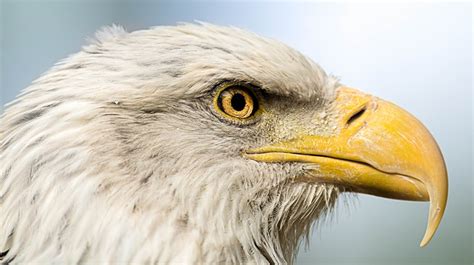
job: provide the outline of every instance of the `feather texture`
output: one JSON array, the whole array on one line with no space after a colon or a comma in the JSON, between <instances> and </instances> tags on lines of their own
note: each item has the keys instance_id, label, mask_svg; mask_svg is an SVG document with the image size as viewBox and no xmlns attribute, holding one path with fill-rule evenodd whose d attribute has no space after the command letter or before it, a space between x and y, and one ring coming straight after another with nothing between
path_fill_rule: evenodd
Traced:
<instances>
[{"instance_id":1,"label":"feather texture","mask_svg":"<svg viewBox=\"0 0 474 265\"><path fill-rule=\"evenodd\" d=\"M302 164L263 164L241 158L241 151L256 145L291 137L291 126L303 123L315 133L332 133L334 126L318 126L302 117L303 106L311 106L318 111L330 113L330 104L337 81L309 59L281 43L233 27L221 27L203 23L156 28L128 33L116 26L99 31L97 38L79 52L62 61L28 87L6 110L0 121L0 251L6 251L2 261L63 264L93 263L202 264L284 264L293 262L301 238L309 233L312 222L325 215L334 204L339 192L337 187L296 182L296 178L309 170ZM254 84L273 96L267 107L274 107L276 114L265 116L260 125L240 127L222 122L209 108L215 85L223 80L240 80ZM327 124L331 115L319 115Z\"/></svg>"}]
</instances>

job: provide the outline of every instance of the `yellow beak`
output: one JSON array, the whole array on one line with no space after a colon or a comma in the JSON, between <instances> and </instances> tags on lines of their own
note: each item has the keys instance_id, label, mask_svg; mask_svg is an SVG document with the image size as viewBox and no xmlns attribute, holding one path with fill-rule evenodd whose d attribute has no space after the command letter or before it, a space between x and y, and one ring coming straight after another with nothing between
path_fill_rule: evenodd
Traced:
<instances>
[{"instance_id":1,"label":"yellow beak","mask_svg":"<svg viewBox=\"0 0 474 265\"><path fill-rule=\"evenodd\" d=\"M427 129L415 118L407 112L393 104L363 93L353 89L343 87L338 89L334 107L339 116L339 132L332 136L301 135L291 140L246 151L246 156L251 159L263 162L299 162L311 164L315 166L310 175L302 177L300 181L338 184L345 187L350 191L397 199L421 201L430 201L430 209L427 229L420 246L425 246L432 238L442 218L447 202L448 183L446 167L441 153L437 144Z\"/></svg>"}]
</instances>

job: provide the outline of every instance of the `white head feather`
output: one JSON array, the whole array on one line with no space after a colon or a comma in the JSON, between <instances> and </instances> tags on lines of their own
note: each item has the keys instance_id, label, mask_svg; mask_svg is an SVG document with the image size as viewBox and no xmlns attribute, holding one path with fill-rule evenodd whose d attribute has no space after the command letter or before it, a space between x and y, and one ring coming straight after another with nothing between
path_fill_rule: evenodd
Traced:
<instances>
[{"instance_id":1,"label":"white head feather","mask_svg":"<svg viewBox=\"0 0 474 265\"><path fill-rule=\"evenodd\" d=\"M309 170L301 164L266 164L248 160L239 155L243 149L292 136L292 128L302 124L318 133L329 133L330 126L310 126L308 120L318 116L304 115L300 106L309 106L320 112L328 110L337 81L324 73L320 67L296 51L278 42L235 28L201 24L185 24L174 27L160 27L128 33L119 27L107 28L97 34L97 39L78 53L61 62L31 85L6 111L0 121L0 251L9 250L3 259L17 262L78 263L209 263L241 264L248 263L292 263L301 237L307 234L313 221L324 214L334 203L339 190L331 186L295 182L293 178ZM213 89L221 80L237 80L250 83L273 95L272 111L257 125L244 127L224 122L213 114L211 108Z\"/></svg>"}]
</instances>

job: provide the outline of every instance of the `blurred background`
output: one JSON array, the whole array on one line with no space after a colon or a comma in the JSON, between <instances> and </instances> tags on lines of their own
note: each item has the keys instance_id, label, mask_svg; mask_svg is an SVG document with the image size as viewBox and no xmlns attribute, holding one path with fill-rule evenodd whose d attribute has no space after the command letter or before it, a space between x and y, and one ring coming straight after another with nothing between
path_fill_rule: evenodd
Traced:
<instances>
[{"instance_id":1,"label":"blurred background","mask_svg":"<svg viewBox=\"0 0 474 265\"><path fill-rule=\"evenodd\" d=\"M190 2L110 1L48 1L0 0L0 102L2 106L13 99L23 89L60 59L78 51L88 37L92 37L97 29L105 25L120 24L130 31L157 25L173 25L180 22L204 21L224 25L234 25L282 41L308 55L328 72L340 76L343 83L395 102L419 118L430 130L437 140L444 154L450 176L449 199L445 216L437 233L430 244L422 249L418 245L424 233L428 211L428 203L397 201L362 195L345 203L341 200L334 217L318 225L310 238L310 249L300 248L297 264L473 264L473 165L472 58L472 3L347 4L341 3L229 2Z\"/></svg>"}]
</instances>

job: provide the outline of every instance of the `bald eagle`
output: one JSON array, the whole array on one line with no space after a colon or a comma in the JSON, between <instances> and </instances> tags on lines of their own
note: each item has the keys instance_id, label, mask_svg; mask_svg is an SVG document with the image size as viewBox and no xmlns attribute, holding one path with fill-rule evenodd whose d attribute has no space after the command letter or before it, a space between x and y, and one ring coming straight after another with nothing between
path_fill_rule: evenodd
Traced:
<instances>
[{"instance_id":1,"label":"bald eagle","mask_svg":"<svg viewBox=\"0 0 474 265\"><path fill-rule=\"evenodd\" d=\"M329 213L341 192L362 193L396 199L430 201L428 226L421 245L428 244L440 222L447 202L447 174L444 161L435 140L418 120L394 104L345 86L310 59L281 43L237 28L200 23L156 27L129 33L116 25L99 31L96 38L79 52L62 61L28 87L5 111L0 121L0 249L2 262L72 264L85 263L182 264L292 264L300 241L308 234L314 221Z\"/></svg>"}]
</instances>

